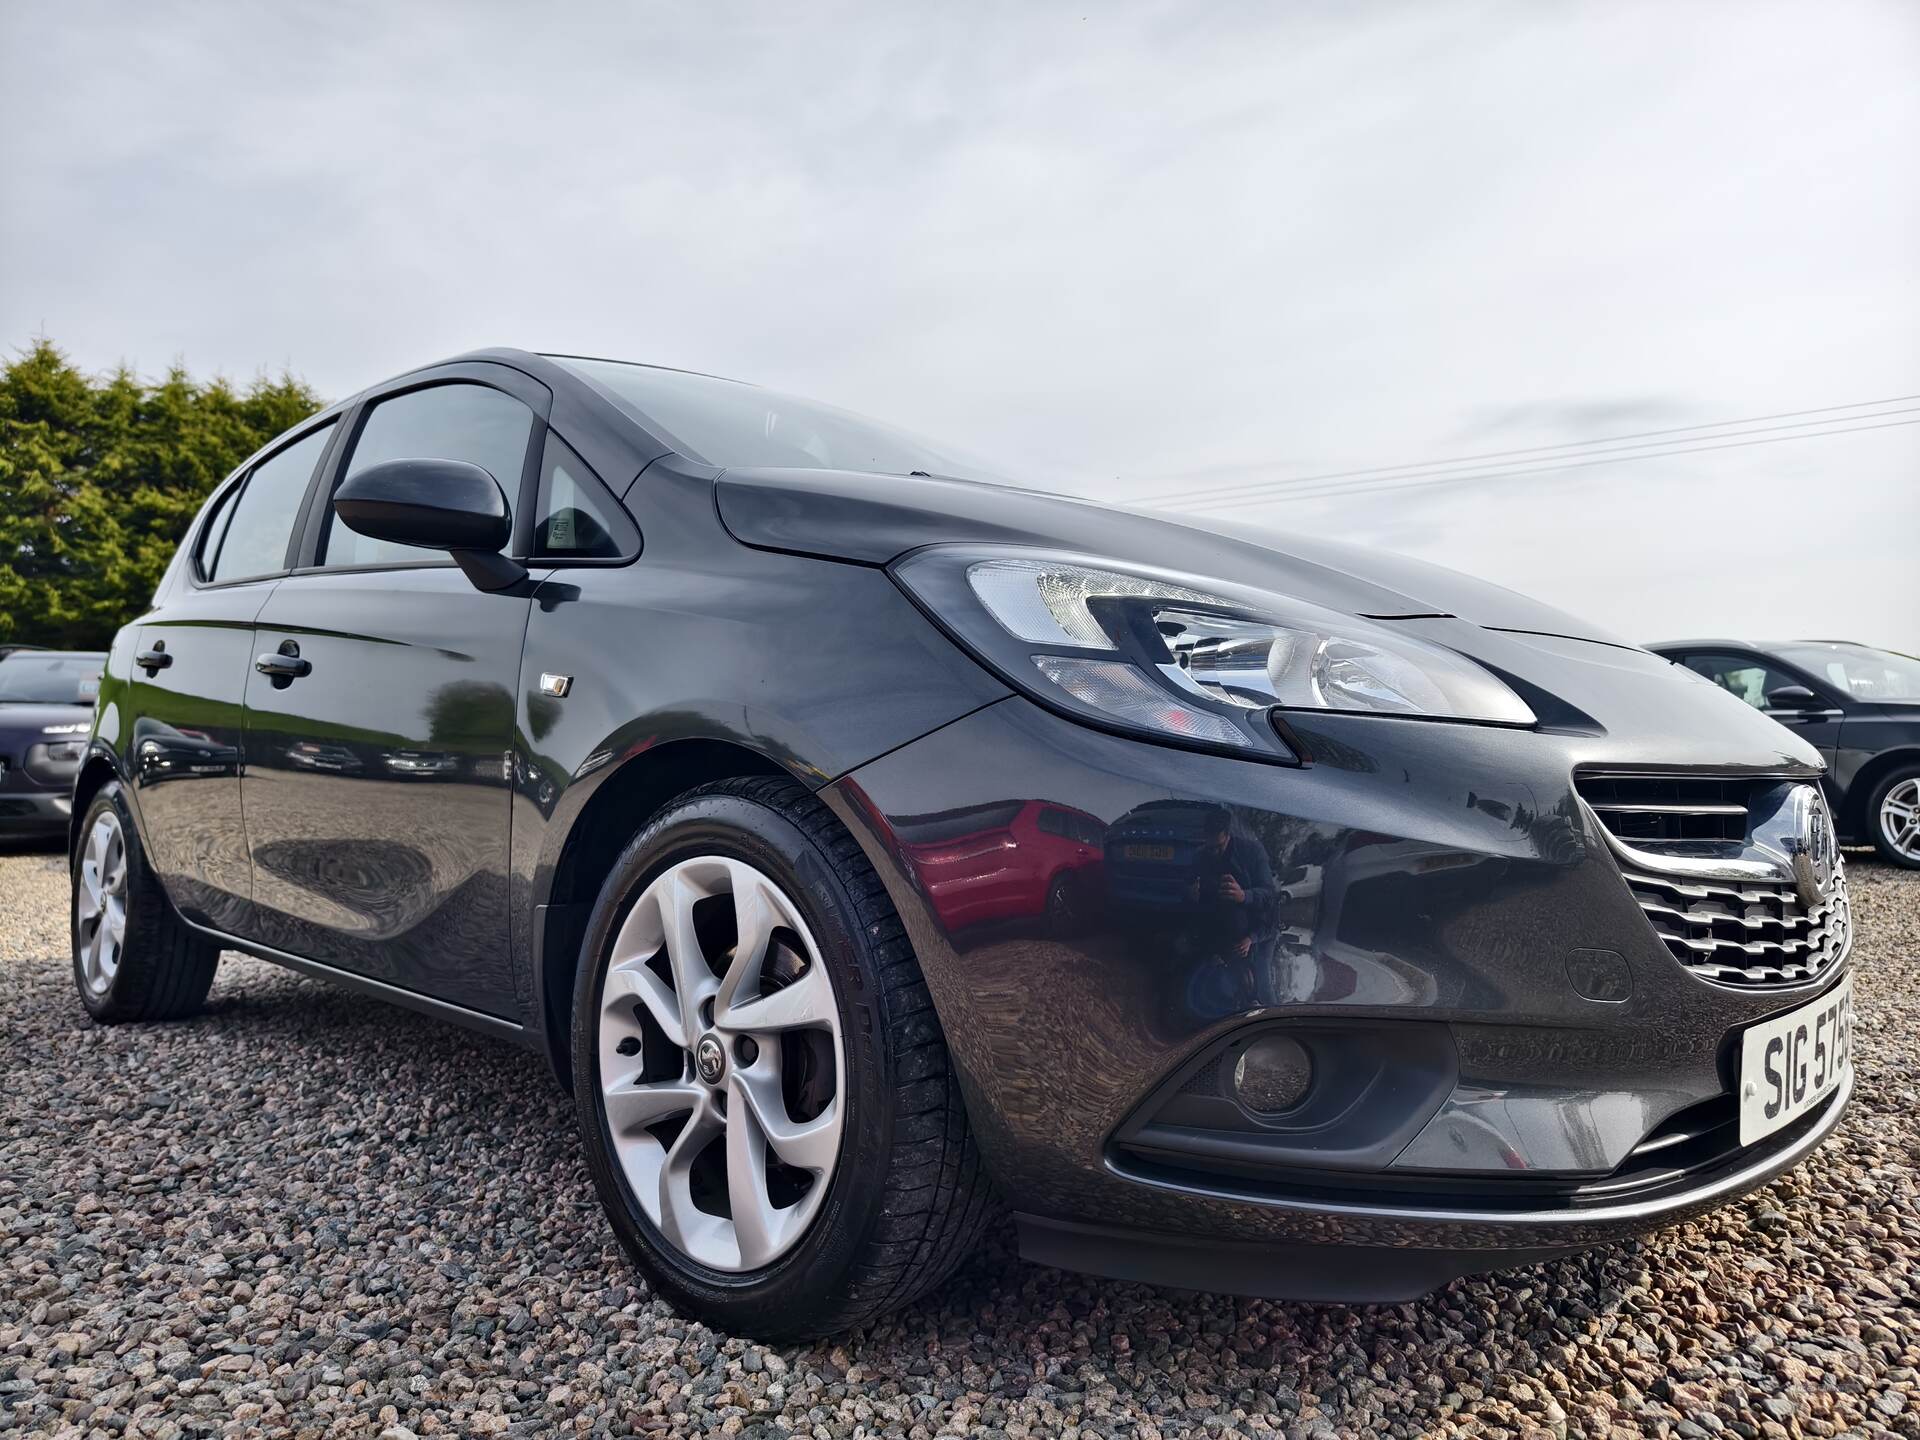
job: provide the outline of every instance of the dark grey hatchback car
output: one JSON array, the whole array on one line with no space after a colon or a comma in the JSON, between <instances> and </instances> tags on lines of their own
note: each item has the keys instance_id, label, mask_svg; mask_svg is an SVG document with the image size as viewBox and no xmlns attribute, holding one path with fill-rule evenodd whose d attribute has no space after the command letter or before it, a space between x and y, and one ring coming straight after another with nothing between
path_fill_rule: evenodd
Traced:
<instances>
[{"instance_id":1,"label":"dark grey hatchback car","mask_svg":"<svg viewBox=\"0 0 1920 1440\"><path fill-rule=\"evenodd\" d=\"M83 1004L103 1022L189 1014L230 947L542 1049L574 1096L589 1165L616 1232L661 1295L727 1329L781 1338L856 1326L940 1283L1003 1204L1033 1260L1179 1286L1359 1302L1408 1298L1455 1277L1638 1232L1721 1205L1806 1157L1838 1123L1852 1085L1848 897L1815 751L1720 687L1510 592L1388 555L1102 507L981 481L968 463L869 420L746 385L654 367L501 350L476 353L374 387L277 439L214 492L147 612L115 639L73 808L74 968Z\"/></svg>"}]
</instances>

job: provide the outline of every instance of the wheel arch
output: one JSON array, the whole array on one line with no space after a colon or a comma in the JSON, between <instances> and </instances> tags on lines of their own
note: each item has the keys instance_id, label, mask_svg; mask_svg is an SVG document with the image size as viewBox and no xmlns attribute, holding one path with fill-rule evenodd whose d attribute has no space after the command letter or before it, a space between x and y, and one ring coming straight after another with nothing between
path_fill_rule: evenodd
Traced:
<instances>
[{"instance_id":1,"label":"wheel arch","mask_svg":"<svg viewBox=\"0 0 1920 1440\"><path fill-rule=\"evenodd\" d=\"M757 775L792 776L794 772L760 752L731 741L689 737L654 747L632 757L601 781L568 828L545 895L534 916L536 1013L555 1078L571 1093L571 1004L585 922L606 878L623 849L663 805L685 791L713 781Z\"/></svg>"},{"instance_id":2,"label":"wheel arch","mask_svg":"<svg viewBox=\"0 0 1920 1440\"><path fill-rule=\"evenodd\" d=\"M1893 748L1876 755L1855 773L1845 795L1839 825L1843 834L1857 843L1872 843L1872 817L1867 814L1868 804L1876 788L1890 772L1909 766L1920 766L1920 746L1909 745Z\"/></svg>"}]
</instances>

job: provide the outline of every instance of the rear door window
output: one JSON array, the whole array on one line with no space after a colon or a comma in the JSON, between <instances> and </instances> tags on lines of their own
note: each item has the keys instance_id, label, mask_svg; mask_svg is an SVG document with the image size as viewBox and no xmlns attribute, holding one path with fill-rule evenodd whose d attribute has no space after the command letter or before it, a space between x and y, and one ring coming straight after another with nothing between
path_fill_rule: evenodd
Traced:
<instances>
[{"instance_id":1,"label":"rear door window","mask_svg":"<svg viewBox=\"0 0 1920 1440\"><path fill-rule=\"evenodd\" d=\"M362 423L342 479L379 463L399 459L442 459L464 461L486 469L502 487L510 516L518 506L524 466L533 433L534 413L519 400L491 387L470 383L450 383L407 392L376 402ZM362 536L345 525L329 505L326 538L318 562L329 568L446 563L440 552Z\"/></svg>"},{"instance_id":2,"label":"rear door window","mask_svg":"<svg viewBox=\"0 0 1920 1440\"><path fill-rule=\"evenodd\" d=\"M216 547L211 555L203 554L204 572L211 581L224 582L279 573L287 568L287 555L294 527L314 473L332 433L331 421L255 465L230 507L230 517L215 516L214 531L225 518L224 534L212 535Z\"/></svg>"},{"instance_id":3,"label":"rear door window","mask_svg":"<svg viewBox=\"0 0 1920 1440\"><path fill-rule=\"evenodd\" d=\"M208 519L202 529L195 560L197 574L204 581L212 579L213 564L233 515L234 501L240 492L240 485L236 485L222 494L213 507Z\"/></svg>"}]
</instances>

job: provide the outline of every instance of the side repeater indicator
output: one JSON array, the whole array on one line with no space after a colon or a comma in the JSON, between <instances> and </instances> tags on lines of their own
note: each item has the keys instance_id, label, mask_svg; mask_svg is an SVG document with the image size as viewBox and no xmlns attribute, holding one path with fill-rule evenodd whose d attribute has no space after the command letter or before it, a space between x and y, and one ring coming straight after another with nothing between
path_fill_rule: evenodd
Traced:
<instances>
[{"instance_id":1,"label":"side repeater indicator","mask_svg":"<svg viewBox=\"0 0 1920 1440\"><path fill-rule=\"evenodd\" d=\"M542 694L558 698L564 697L569 693L573 676L543 671L539 680L539 689Z\"/></svg>"}]
</instances>

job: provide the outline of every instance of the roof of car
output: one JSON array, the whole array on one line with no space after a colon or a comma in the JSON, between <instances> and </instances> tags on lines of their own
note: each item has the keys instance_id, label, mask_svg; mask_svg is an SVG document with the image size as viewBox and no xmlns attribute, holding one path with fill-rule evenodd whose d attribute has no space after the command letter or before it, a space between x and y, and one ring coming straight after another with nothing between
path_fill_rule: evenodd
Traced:
<instances>
[{"instance_id":1,"label":"roof of car","mask_svg":"<svg viewBox=\"0 0 1920 1440\"><path fill-rule=\"evenodd\" d=\"M1715 637L1693 638L1647 642L1644 648L1655 650L1690 649L1713 647L1731 647L1759 650L1775 649L1787 645L1840 645L1865 648L1864 642L1833 638L1806 638L1760 641L1719 636Z\"/></svg>"}]
</instances>

